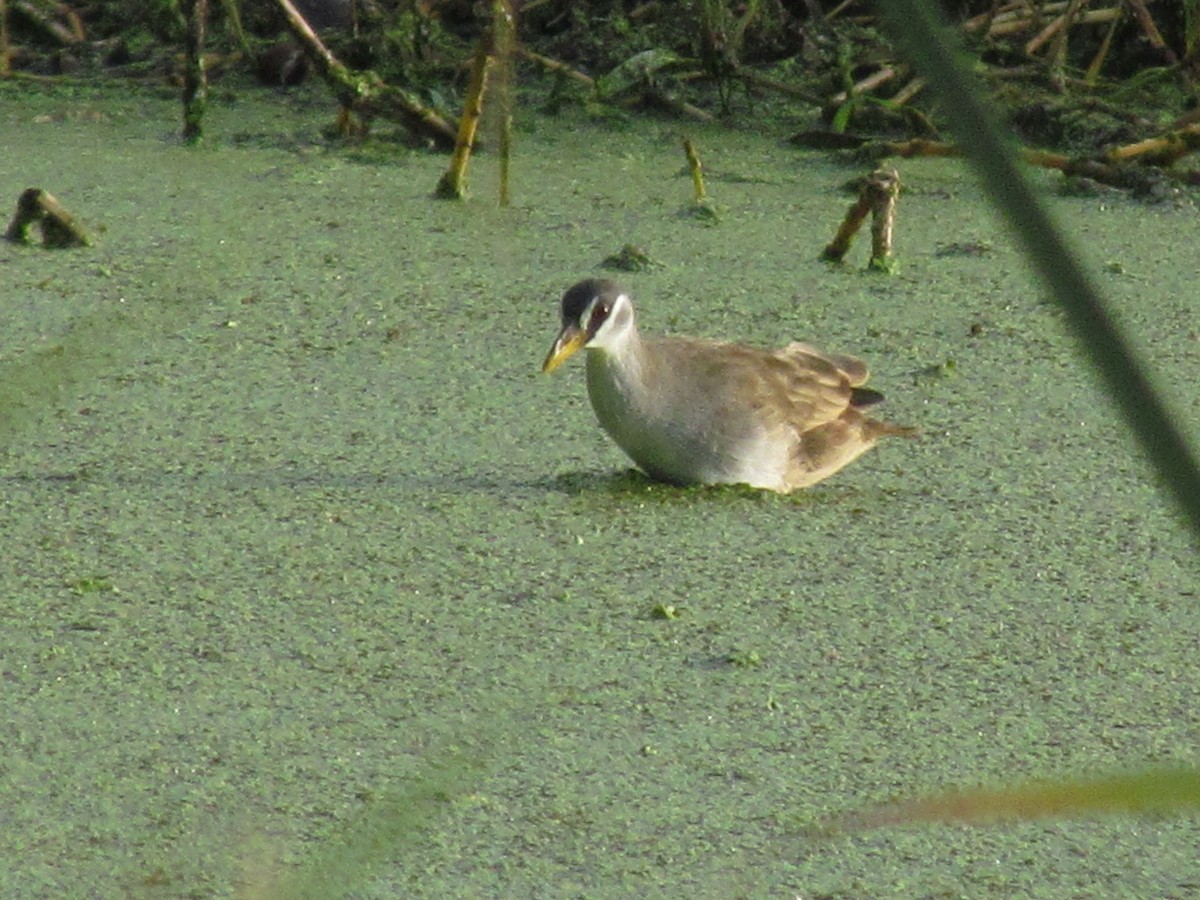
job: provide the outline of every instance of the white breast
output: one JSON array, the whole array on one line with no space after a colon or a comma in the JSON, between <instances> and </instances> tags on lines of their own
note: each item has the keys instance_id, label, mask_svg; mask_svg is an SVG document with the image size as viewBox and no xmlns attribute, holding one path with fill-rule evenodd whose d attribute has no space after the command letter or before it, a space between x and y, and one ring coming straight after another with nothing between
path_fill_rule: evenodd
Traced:
<instances>
[{"instance_id":1,"label":"white breast","mask_svg":"<svg viewBox=\"0 0 1200 900\"><path fill-rule=\"evenodd\" d=\"M589 396L601 426L638 466L657 479L680 483L741 483L778 490L786 488L787 448L774 441L750 415L731 422L727 408L720 414L721 398L700 395L684 376L656 380L653 390L647 384L647 374L640 354L588 350L587 377Z\"/></svg>"}]
</instances>

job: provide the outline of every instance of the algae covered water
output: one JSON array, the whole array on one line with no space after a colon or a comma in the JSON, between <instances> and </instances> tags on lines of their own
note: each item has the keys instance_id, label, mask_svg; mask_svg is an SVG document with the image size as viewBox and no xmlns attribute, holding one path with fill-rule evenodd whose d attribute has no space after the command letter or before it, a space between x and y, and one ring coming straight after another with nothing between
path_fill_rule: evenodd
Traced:
<instances>
[{"instance_id":1,"label":"algae covered water","mask_svg":"<svg viewBox=\"0 0 1200 900\"><path fill-rule=\"evenodd\" d=\"M6 88L0 115L0 201L34 185L51 191L99 236L95 248L67 252L0 246L6 291L1 332L4 530L5 817L0 890L5 896L229 896L325 874L353 896L976 896L1173 895L1199 879L1194 822L1120 819L987 830L901 830L814 844L800 826L826 813L929 788L1193 759L1198 735L1195 564L1187 538L1047 300L961 166L945 161L903 164L896 274L865 273L862 247L840 268L817 261L849 200L840 187L855 172L783 146L778 135L695 129L720 222L684 215L692 192L674 124L528 116L516 146L513 207L496 207L493 159L477 157L467 204L430 200L445 158L389 145L332 149L318 135L331 111L319 91L214 107L204 147L181 147L172 97ZM655 265L620 277L637 301L641 327L772 345L800 339L867 358L890 419L922 426L922 440L884 444L826 483L792 496L654 486L635 474L594 422L578 364L545 378L537 370L557 327L558 294L627 244L643 248ZM1101 196L1053 201L1195 433L1199 348L1194 209Z\"/></svg>"}]
</instances>

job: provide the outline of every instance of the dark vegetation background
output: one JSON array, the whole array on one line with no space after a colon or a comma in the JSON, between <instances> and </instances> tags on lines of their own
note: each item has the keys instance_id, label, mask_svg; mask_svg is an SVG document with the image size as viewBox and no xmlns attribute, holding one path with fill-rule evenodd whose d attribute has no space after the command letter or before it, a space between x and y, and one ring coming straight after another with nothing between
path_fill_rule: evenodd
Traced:
<instances>
[{"instance_id":1,"label":"dark vegetation background","mask_svg":"<svg viewBox=\"0 0 1200 900\"><path fill-rule=\"evenodd\" d=\"M591 105L599 115L614 109L653 109L657 114L722 117L735 125L778 113L810 115L814 130L842 133L940 138L945 123L919 76L895 51L879 13L870 2L806 0L595 2L540 0L510 4L461 0L296 0L296 6L342 61L355 70L373 70L389 83L406 89L452 120L460 111L474 47L488 34L494 16L506 9L516 17L517 50L502 52L510 80L522 90L518 103L534 101L551 112L565 104ZM1093 155L1195 125L1200 48L1200 0L1072 0L1068 2L942 2L946 17L962 31L994 98L1006 109L1017 136L1027 145ZM135 78L174 84L180 79L187 19L196 0L111 0L62 4L54 0L7 0L7 58L10 77ZM255 75L265 85L280 87L314 77L275 0L208 0L208 75L217 86L234 74ZM1177 177L1197 181L1185 165ZM599 80L589 86L578 74Z\"/></svg>"}]
</instances>

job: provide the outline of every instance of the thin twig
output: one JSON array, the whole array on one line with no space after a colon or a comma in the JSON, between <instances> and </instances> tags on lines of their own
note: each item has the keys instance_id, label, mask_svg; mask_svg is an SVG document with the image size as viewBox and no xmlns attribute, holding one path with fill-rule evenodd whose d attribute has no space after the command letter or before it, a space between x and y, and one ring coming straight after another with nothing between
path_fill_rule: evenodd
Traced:
<instances>
[{"instance_id":1,"label":"thin twig","mask_svg":"<svg viewBox=\"0 0 1200 900\"><path fill-rule=\"evenodd\" d=\"M322 78L331 86L344 110L352 111L365 117L380 116L399 121L412 131L439 147L448 149L454 146L456 131L438 112L422 104L401 88L385 84L375 74L354 72L343 64L330 52L290 0L277 0L292 33L301 42Z\"/></svg>"},{"instance_id":2,"label":"thin twig","mask_svg":"<svg viewBox=\"0 0 1200 900\"><path fill-rule=\"evenodd\" d=\"M834 106L842 105L852 96L857 96L869 92L897 76L897 70L891 67L886 66L871 75L864 78L852 86L849 91L842 91L830 98L829 103Z\"/></svg>"},{"instance_id":3,"label":"thin twig","mask_svg":"<svg viewBox=\"0 0 1200 900\"><path fill-rule=\"evenodd\" d=\"M518 46L517 51L524 57L551 72L563 75L591 88L595 88L595 80L589 76L557 60L539 54L523 46Z\"/></svg>"}]
</instances>

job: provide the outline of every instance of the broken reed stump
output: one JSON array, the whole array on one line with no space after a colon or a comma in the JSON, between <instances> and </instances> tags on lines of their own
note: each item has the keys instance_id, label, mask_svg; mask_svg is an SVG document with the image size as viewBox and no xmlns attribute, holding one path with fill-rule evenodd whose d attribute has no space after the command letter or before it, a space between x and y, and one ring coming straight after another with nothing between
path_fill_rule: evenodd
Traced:
<instances>
[{"instance_id":1,"label":"broken reed stump","mask_svg":"<svg viewBox=\"0 0 1200 900\"><path fill-rule=\"evenodd\" d=\"M7 0L0 0L0 77L5 77L11 74L11 55L8 35L7 14Z\"/></svg>"},{"instance_id":2,"label":"broken reed stump","mask_svg":"<svg viewBox=\"0 0 1200 900\"><path fill-rule=\"evenodd\" d=\"M893 264L892 253L896 203L900 192L900 184L898 172L891 167L878 170L867 180L872 198L872 249L869 267L889 272Z\"/></svg>"},{"instance_id":3,"label":"broken reed stump","mask_svg":"<svg viewBox=\"0 0 1200 900\"><path fill-rule=\"evenodd\" d=\"M196 143L202 137L202 122L207 100L207 82L205 72L203 53L208 0L189 0L188 5L186 44L186 56L182 98L184 122L182 132L183 140L189 143Z\"/></svg>"},{"instance_id":4,"label":"broken reed stump","mask_svg":"<svg viewBox=\"0 0 1200 900\"><path fill-rule=\"evenodd\" d=\"M893 167L882 167L871 174L864 182L857 199L847 212L834 238L822 253L822 258L831 261L840 261L849 249L853 239L868 214L872 214L872 251L868 268L889 272L893 264L892 255L892 243L895 215L895 205L901 188L898 173Z\"/></svg>"},{"instance_id":5,"label":"broken reed stump","mask_svg":"<svg viewBox=\"0 0 1200 900\"><path fill-rule=\"evenodd\" d=\"M440 199L463 199L466 195L466 172L482 113L488 78L488 71L492 63L492 58L489 35L484 35L479 41L473 63L462 115L457 133L455 148L447 170L440 179L434 191L434 196Z\"/></svg>"},{"instance_id":6,"label":"broken reed stump","mask_svg":"<svg viewBox=\"0 0 1200 900\"><path fill-rule=\"evenodd\" d=\"M690 137L684 135L682 139L682 145L684 150L693 184L694 194L694 201L697 206L705 205L707 197L702 167L698 154Z\"/></svg>"},{"instance_id":7,"label":"broken reed stump","mask_svg":"<svg viewBox=\"0 0 1200 900\"><path fill-rule=\"evenodd\" d=\"M15 213L4 235L5 240L16 243L29 243L29 229L36 223L41 226L43 246L53 248L88 246L91 242L86 232L52 194L36 188L29 188L20 195Z\"/></svg>"},{"instance_id":8,"label":"broken reed stump","mask_svg":"<svg viewBox=\"0 0 1200 900\"><path fill-rule=\"evenodd\" d=\"M514 0L493 0L492 25L494 52L497 70L493 95L499 110L498 156L499 160L499 205L503 207L510 205L511 198L510 183L513 113L514 102L513 91L514 74L513 67L516 43L516 13Z\"/></svg>"},{"instance_id":9,"label":"broken reed stump","mask_svg":"<svg viewBox=\"0 0 1200 900\"><path fill-rule=\"evenodd\" d=\"M681 135L681 141L693 187L693 203L684 210L684 214L701 221L707 225L716 225L720 219L717 207L711 203L707 195L702 166L697 149L688 135Z\"/></svg>"}]
</instances>

